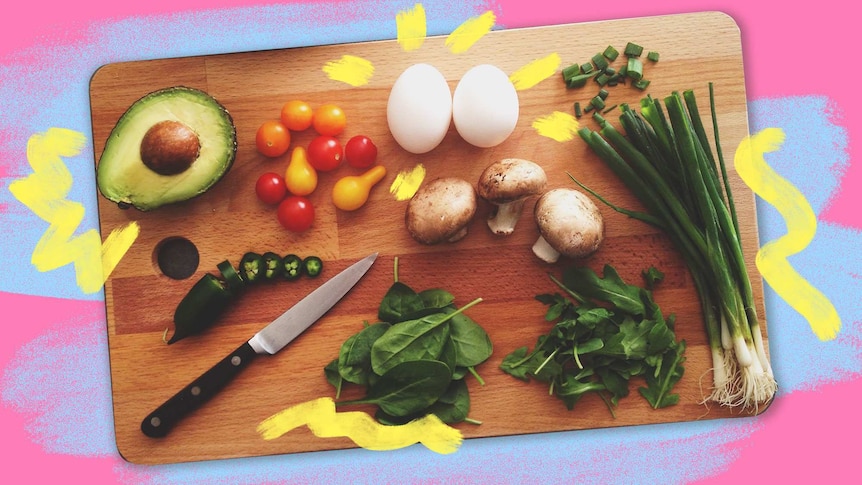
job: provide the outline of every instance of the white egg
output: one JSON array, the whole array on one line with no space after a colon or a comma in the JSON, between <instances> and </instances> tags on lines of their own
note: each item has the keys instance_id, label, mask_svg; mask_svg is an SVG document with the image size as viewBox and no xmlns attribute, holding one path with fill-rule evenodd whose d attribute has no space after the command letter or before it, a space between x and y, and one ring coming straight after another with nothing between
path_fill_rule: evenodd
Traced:
<instances>
[{"instance_id":1,"label":"white egg","mask_svg":"<svg viewBox=\"0 0 862 485\"><path fill-rule=\"evenodd\" d=\"M396 80L390 92L387 108L387 120L390 131L397 143L408 152L419 154L426 153L438 146L448 132L452 117L452 94L444 76L434 67L428 64L420 63L408 67Z\"/></svg>"},{"instance_id":2,"label":"white egg","mask_svg":"<svg viewBox=\"0 0 862 485\"><path fill-rule=\"evenodd\" d=\"M519 99L514 86L507 75L498 67L488 64L474 66L466 72L455 88L453 100L453 118L456 129L463 139L474 146L485 148L495 146L506 140L515 129L519 115Z\"/></svg>"}]
</instances>

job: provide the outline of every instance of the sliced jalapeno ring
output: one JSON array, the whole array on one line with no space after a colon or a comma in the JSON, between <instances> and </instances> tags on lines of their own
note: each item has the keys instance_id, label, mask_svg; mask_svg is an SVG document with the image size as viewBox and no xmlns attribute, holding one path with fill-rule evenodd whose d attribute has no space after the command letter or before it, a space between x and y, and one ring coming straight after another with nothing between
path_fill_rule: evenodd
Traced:
<instances>
[{"instance_id":1,"label":"sliced jalapeno ring","mask_svg":"<svg viewBox=\"0 0 862 485\"><path fill-rule=\"evenodd\" d=\"M240 273L246 283L254 283L264 279L264 262L263 258L260 254L252 252L248 252L243 255L240 264Z\"/></svg>"},{"instance_id":2,"label":"sliced jalapeno ring","mask_svg":"<svg viewBox=\"0 0 862 485\"><path fill-rule=\"evenodd\" d=\"M282 260L281 256L273 252L267 252L263 254L264 276L266 280L274 280L282 275Z\"/></svg>"},{"instance_id":3,"label":"sliced jalapeno ring","mask_svg":"<svg viewBox=\"0 0 862 485\"><path fill-rule=\"evenodd\" d=\"M314 256L307 256L303 261L302 265L303 273L308 276L313 278L319 276L322 271L323 267L323 263L320 257Z\"/></svg>"},{"instance_id":4,"label":"sliced jalapeno ring","mask_svg":"<svg viewBox=\"0 0 862 485\"><path fill-rule=\"evenodd\" d=\"M298 256L294 254L287 254L282 260L282 274L284 278L290 281L298 279L302 274L302 259Z\"/></svg>"}]
</instances>

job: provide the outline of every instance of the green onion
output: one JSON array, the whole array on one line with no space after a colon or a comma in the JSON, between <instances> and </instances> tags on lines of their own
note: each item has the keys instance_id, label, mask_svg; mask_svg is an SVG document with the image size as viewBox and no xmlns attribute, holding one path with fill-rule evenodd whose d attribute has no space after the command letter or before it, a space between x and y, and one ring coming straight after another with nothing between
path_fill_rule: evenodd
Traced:
<instances>
[{"instance_id":1,"label":"green onion","mask_svg":"<svg viewBox=\"0 0 862 485\"><path fill-rule=\"evenodd\" d=\"M570 78L575 76L581 74L580 65L576 64L564 68L561 72L564 81L568 82Z\"/></svg>"},{"instance_id":2,"label":"green onion","mask_svg":"<svg viewBox=\"0 0 862 485\"><path fill-rule=\"evenodd\" d=\"M603 98L599 95L597 95L590 100L590 104L597 110L602 110L605 106L604 98Z\"/></svg>"},{"instance_id":3,"label":"green onion","mask_svg":"<svg viewBox=\"0 0 862 485\"><path fill-rule=\"evenodd\" d=\"M580 102L575 102L574 105L574 111L576 118L581 118L583 114L583 112L581 108Z\"/></svg>"},{"instance_id":4,"label":"green onion","mask_svg":"<svg viewBox=\"0 0 862 485\"><path fill-rule=\"evenodd\" d=\"M635 81L642 79L643 75L643 65L641 60L637 58L629 58L627 64L627 76Z\"/></svg>"},{"instance_id":5,"label":"green onion","mask_svg":"<svg viewBox=\"0 0 862 485\"><path fill-rule=\"evenodd\" d=\"M658 62L659 58L659 53L655 51L650 51L647 55L647 59L654 62Z\"/></svg>"},{"instance_id":6,"label":"green onion","mask_svg":"<svg viewBox=\"0 0 862 485\"><path fill-rule=\"evenodd\" d=\"M582 127L577 133L644 205L645 213L618 208L603 198L598 199L617 211L662 229L680 253L690 272L699 296L713 364L713 387L709 399L724 405L756 409L773 398L777 387L765 351L740 238L739 227L719 141L718 124L715 113L713 86L710 82L710 104L717 157L713 152L700 117L693 91L675 92L663 99L663 103L648 96L640 101L640 114L626 104L621 106L620 124L625 131L619 131L601 116L593 115L600 127L599 132Z\"/></svg>"},{"instance_id":7,"label":"green onion","mask_svg":"<svg viewBox=\"0 0 862 485\"><path fill-rule=\"evenodd\" d=\"M591 59L597 70L602 71L610 65L607 58L600 53L594 55Z\"/></svg>"},{"instance_id":8,"label":"green onion","mask_svg":"<svg viewBox=\"0 0 862 485\"><path fill-rule=\"evenodd\" d=\"M643 47L637 44L630 42L628 42L624 50L624 55L628 57L639 57L642 53Z\"/></svg>"},{"instance_id":9,"label":"green onion","mask_svg":"<svg viewBox=\"0 0 862 485\"><path fill-rule=\"evenodd\" d=\"M611 61L612 61L616 60L619 54L619 52L611 45L610 45L606 47L606 48L603 52L604 57L605 57Z\"/></svg>"}]
</instances>

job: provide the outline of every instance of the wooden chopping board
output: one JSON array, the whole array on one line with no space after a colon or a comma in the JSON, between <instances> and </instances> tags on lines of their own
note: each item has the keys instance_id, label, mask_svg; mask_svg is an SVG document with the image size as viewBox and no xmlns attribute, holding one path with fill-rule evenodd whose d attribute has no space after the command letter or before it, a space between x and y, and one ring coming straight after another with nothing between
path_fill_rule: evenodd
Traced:
<instances>
[{"instance_id":1,"label":"wooden chopping board","mask_svg":"<svg viewBox=\"0 0 862 485\"><path fill-rule=\"evenodd\" d=\"M707 114L708 82L714 82L724 153L729 158L748 131L740 32L727 15L712 12L490 32L464 53L452 54L444 37L429 37L420 49L407 52L395 41L387 41L120 63L102 66L91 79L91 100L94 148L97 161L110 130L130 104L149 92L180 84L209 92L230 111L238 131L236 164L223 180L200 198L147 213L123 209L99 196L99 215L103 235L134 220L140 224L141 234L106 282L105 289L116 437L119 453L130 462L152 464L348 448L356 446L348 439L317 439L304 427L267 442L254 430L262 420L288 407L334 393L321 369L337 355L340 344L376 316L376 307L392 281L394 257L399 257L399 279L417 289L445 287L463 304L480 296L485 300L467 313L487 330L496 348L492 358L478 369L487 385L468 379L472 402L470 416L484 424L458 424L465 438L497 436L730 417L738 414L701 403L711 380L711 361L694 286L679 257L662 233L601 206L606 222L606 240L600 251L585 261L564 260L552 267L538 261L529 250L537 236L529 201L515 233L508 238L492 237L484 222L489 207L481 205L467 237L454 245L423 246L411 240L402 223L406 202L396 200L388 189L397 173L423 163L429 179L452 174L474 182L486 165L505 157L527 158L544 165L552 187L571 186L566 170L623 207L638 208L639 204L578 138L562 143L537 134L532 121L556 111L571 112L574 100L585 104L599 91L596 85L568 91L557 74L519 93L521 112L516 131L503 145L481 150L462 141L452 127L440 147L425 155L408 154L393 141L386 124L386 104L391 86L401 71L417 62L431 63L445 75L452 89L471 66L490 62L510 74L535 60L557 52L565 65L585 62L611 44L621 50L629 40L661 54L659 63L645 62L645 77L652 81L646 93L627 85L610 88L609 104L635 103L647 93L660 98L675 90L694 89ZM504 356L522 345L532 346L549 325L543 321L545 307L533 296L556 290L546 274L576 263L598 269L610 262L628 282L640 283L640 271L654 265L667 274L655 296L665 313L677 315L677 335L688 342L685 376L676 389L682 398L678 405L655 411L635 392L611 415L598 396L587 396L570 412L539 383L522 383L497 369ZM277 118L284 101L302 99L316 106L332 101L347 111L348 125L343 141L356 134L369 135L379 147L379 161L389 169L386 179L376 186L367 205L352 214L335 210L328 196L336 178L357 172L346 165L320 177L320 185L311 197L318 213L312 230L291 235L279 226L274 209L257 201L253 184L264 171L283 172L288 158L272 160L258 155L253 144L256 129L264 120ZM204 407L192 414L164 439L149 439L139 431L142 418L328 277L371 252L381 253L376 265L342 302L277 356L261 358ZM219 324L204 333L169 346L161 340L178 302L203 272L217 273L216 265L227 258L236 264L246 251L320 255L327 265L322 279L255 287L240 297ZM194 276L175 281L162 274L154 260L159 243L173 237L186 237L200 250L200 264ZM754 265L758 239L753 193L731 172L759 314L764 316L762 284ZM358 88L329 79L321 67L348 54L372 61L375 71L369 83ZM312 130L293 135L293 145L308 145Z\"/></svg>"}]
</instances>

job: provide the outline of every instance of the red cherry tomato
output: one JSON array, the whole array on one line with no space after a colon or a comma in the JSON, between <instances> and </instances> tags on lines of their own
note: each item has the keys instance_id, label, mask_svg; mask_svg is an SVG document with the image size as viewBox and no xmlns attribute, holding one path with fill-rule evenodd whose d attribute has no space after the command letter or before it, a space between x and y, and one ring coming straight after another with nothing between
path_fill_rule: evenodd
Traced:
<instances>
[{"instance_id":1,"label":"red cherry tomato","mask_svg":"<svg viewBox=\"0 0 862 485\"><path fill-rule=\"evenodd\" d=\"M336 169L340 164L343 157L343 150L339 140L332 136L320 135L312 139L307 148L307 158L310 164L318 171L327 172Z\"/></svg>"},{"instance_id":2,"label":"red cherry tomato","mask_svg":"<svg viewBox=\"0 0 862 485\"><path fill-rule=\"evenodd\" d=\"M350 166L357 168L365 168L369 167L375 163L377 156L377 148L369 137L362 135L356 135L348 140L344 148L345 159Z\"/></svg>"},{"instance_id":3,"label":"red cherry tomato","mask_svg":"<svg viewBox=\"0 0 862 485\"><path fill-rule=\"evenodd\" d=\"M290 232L302 232L308 230L311 226L313 222L315 214L314 208L310 200L301 196L289 196L279 203L277 211L277 217L281 225Z\"/></svg>"},{"instance_id":4,"label":"red cherry tomato","mask_svg":"<svg viewBox=\"0 0 862 485\"><path fill-rule=\"evenodd\" d=\"M282 176L276 173L268 172L261 175L256 182L255 190L259 200L269 205L277 205L283 200L287 193L285 181Z\"/></svg>"}]
</instances>

